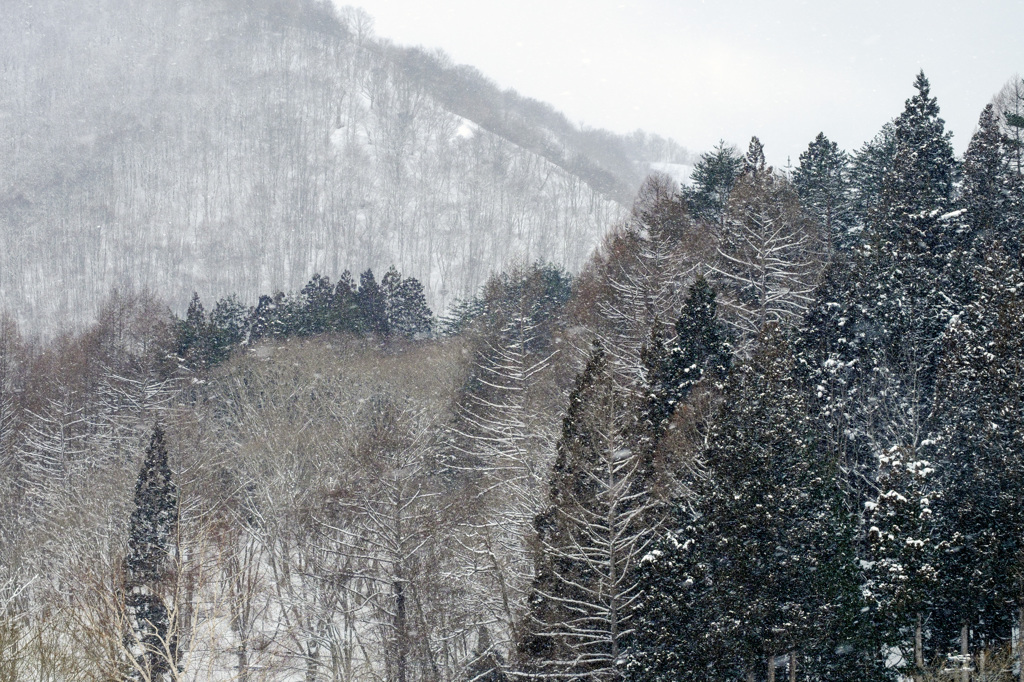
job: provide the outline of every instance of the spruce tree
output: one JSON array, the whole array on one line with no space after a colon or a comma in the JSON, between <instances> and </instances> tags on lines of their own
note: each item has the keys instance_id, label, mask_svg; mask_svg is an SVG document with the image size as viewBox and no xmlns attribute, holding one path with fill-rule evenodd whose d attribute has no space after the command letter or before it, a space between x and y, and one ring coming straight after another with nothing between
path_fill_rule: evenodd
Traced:
<instances>
[{"instance_id":1,"label":"spruce tree","mask_svg":"<svg viewBox=\"0 0 1024 682\"><path fill-rule=\"evenodd\" d=\"M129 679L164 680L177 664L177 637L166 597L165 583L173 576L174 567L172 562L175 536L178 520L178 492L172 477L162 428L157 424L153 431L135 487L132 513L130 517L127 550L124 563L125 577L125 603L128 619L125 646L134 659Z\"/></svg>"}]
</instances>

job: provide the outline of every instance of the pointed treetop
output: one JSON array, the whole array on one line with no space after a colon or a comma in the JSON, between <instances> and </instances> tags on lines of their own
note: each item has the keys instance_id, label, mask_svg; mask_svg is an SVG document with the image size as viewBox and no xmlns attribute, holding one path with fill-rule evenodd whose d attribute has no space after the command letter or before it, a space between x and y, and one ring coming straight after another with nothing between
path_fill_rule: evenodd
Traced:
<instances>
[{"instance_id":1,"label":"pointed treetop","mask_svg":"<svg viewBox=\"0 0 1024 682\"><path fill-rule=\"evenodd\" d=\"M744 161L743 174L756 177L766 170L766 164L763 145L757 136L752 136L747 153Z\"/></svg>"},{"instance_id":2,"label":"pointed treetop","mask_svg":"<svg viewBox=\"0 0 1024 682\"><path fill-rule=\"evenodd\" d=\"M919 72L915 79L914 85L922 98L927 99L930 91L930 84L922 68Z\"/></svg>"}]
</instances>

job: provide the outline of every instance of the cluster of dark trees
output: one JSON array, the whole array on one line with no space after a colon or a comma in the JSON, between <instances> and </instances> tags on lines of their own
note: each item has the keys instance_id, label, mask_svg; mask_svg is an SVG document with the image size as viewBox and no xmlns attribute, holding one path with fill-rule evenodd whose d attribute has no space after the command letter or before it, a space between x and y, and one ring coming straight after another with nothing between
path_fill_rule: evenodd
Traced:
<instances>
[{"instance_id":1,"label":"cluster of dark trees","mask_svg":"<svg viewBox=\"0 0 1024 682\"><path fill-rule=\"evenodd\" d=\"M370 268L362 273L357 284L347 270L334 285L328 277L317 274L296 294L287 295L280 291L272 295L261 295L256 306L247 308L236 296L223 297L207 315L198 295L194 293L184 320L177 321L176 355L190 368L207 367L227 359L232 351L242 345L253 344L263 339L301 337L329 333L345 333L374 336L381 339L402 338L408 339L423 338L431 334L434 324L433 314L426 303L422 285L413 277L404 277L392 265L379 284Z\"/></svg>"},{"instance_id":2,"label":"cluster of dark trees","mask_svg":"<svg viewBox=\"0 0 1024 682\"><path fill-rule=\"evenodd\" d=\"M1024 179L1019 161L1021 121L1005 100L986 107L963 160L956 159L926 77L920 73L904 111L852 159L819 134L789 178L766 167L757 137L744 158L723 145L703 156L694 173L694 188L678 192L654 180L645 188L631 228L612 238L575 295L597 301L596 343L569 399L544 510L535 517L534 578L516 642L516 671L572 679L773 679L781 667L791 679L858 680L945 674L1011 676L1010 644L1024 661L1024 581L1024 313L1021 227L1024 220ZM662 275L675 261L690 264L690 284L681 306ZM688 248L695 235L716 245L709 257ZM659 321L680 310L672 327Z\"/></svg>"}]
</instances>

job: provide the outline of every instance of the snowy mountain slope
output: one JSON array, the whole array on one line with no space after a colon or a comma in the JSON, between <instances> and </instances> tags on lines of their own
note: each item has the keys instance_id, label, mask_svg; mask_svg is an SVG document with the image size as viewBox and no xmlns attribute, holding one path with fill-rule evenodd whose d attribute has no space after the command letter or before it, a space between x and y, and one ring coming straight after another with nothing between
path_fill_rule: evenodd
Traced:
<instances>
[{"instance_id":1,"label":"snowy mountain slope","mask_svg":"<svg viewBox=\"0 0 1024 682\"><path fill-rule=\"evenodd\" d=\"M315 271L336 278L344 269L382 271L394 263L403 274L421 279L435 311L475 291L488 275L515 260L549 260L575 270L624 210L620 204L568 170L567 153L560 153L561 165L452 111L440 101L438 83L414 80L393 49L374 40L361 13L338 19L317 2L217 3L103 0L80 3L16 3L0 30L0 179L0 304L31 330L46 333L88 322L111 287L126 282L154 289L181 311L194 289L206 300L235 293L251 303L260 291L299 289Z\"/></svg>"}]
</instances>

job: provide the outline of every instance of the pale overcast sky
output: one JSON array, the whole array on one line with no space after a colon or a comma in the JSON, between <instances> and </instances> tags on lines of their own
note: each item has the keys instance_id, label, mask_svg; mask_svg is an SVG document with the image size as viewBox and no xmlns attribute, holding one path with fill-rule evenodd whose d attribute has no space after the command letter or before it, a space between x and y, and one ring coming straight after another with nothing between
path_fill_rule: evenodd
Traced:
<instances>
[{"instance_id":1,"label":"pale overcast sky","mask_svg":"<svg viewBox=\"0 0 1024 682\"><path fill-rule=\"evenodd\" d=\"M745 149L751 134L764 141L769 162L782 166L790 155L793 163L820 130L848 150L855 150L902 110L918 69L925 69L959 153L965 148L983 107L1013 74L1024 74L1024 0L861 0L854 2L822 0L633 0L364 0L354 3L340 0L338 4L357 4L374 17L376 34L400 44L444 49L457 63L471 64L500 85L550 103L575 122L625 133L639 128L673 138L693 151L708 150L720 137Z\"/></svg>"}]
</instances>

